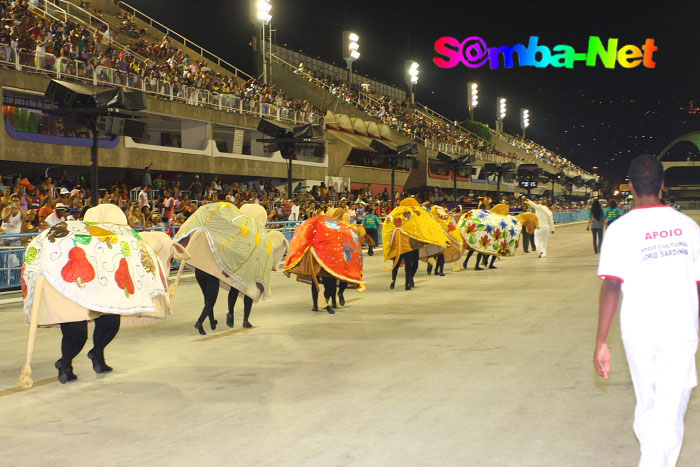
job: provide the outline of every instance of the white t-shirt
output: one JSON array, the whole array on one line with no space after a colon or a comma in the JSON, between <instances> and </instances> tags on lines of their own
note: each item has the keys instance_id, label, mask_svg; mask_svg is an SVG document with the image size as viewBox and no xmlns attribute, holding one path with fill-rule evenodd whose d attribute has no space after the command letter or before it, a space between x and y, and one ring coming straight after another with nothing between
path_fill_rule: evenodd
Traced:
<instances>
[{"instance_id":1,"label":"white t-shirt","mask_svg":"<svg viewBox=\"0 0 700 467\"><path fill-rule=\"evenodd\" d=\"M141 190L138 195L138 200L140 208L141 207L150 205L149 204L148 193L147 193L143 190Z\"/></svg>"},{"instance_id":2,"label":"white t-shirt","mask_svg":"<svg viewBox=\"0 0 700 467\"><path fill-rule=\"evenodd\" d=\"M689 217L666 206L635 208L611 224L604 237L598 271L599 278L616 278L622 281L621 332L624 340L647 343L675 341L698 341L698 294L696 282L700 282L700 226Z\"/></svg>"},{"instance_id":3,"label":"white t-shirt","mask_svg":"<svg viewBox=\"0 0 700 467\"><path fill-rule=\"evenodd\" d=\"M45 220L45 221L49 227L52 227L59 223L63 222L67 220L66 217L58 217L56 213L57 212L54 212L48 216Z\"/></svg>"},{"instance_id":4,"label":"white t-shirt","mask_svg":"<svg viewBox=\"0 0 700 467\"><path fill-rule=\"evenodd\" d=\"M291 213L289 217L289 220L295 220L293 221L299 220L299 213L300 207L296 204L291 207Z\"/></svg>"}]
</instances>

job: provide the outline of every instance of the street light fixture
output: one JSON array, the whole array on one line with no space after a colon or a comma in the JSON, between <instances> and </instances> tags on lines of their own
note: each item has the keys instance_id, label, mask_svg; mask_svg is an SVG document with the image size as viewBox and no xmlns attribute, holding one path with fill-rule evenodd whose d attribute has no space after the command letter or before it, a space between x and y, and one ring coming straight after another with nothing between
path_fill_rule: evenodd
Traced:
<instances>
[{"instance_id":1,"label":"street light fixture","mask_svg":"<svg viewBox=\"0 0 700 467\"><path fill-rule=\"evenodd\" d=\"M470 116L470 120L474 121L474 110L478 104L478 84L475 82L468 82L468 108Z\"/></svg>"},{"instance_id":2,"label":"street light fixture","mask_svg":"<svg viewBox=\"0 0 700 467\"><path fill-rule=\"evenodd\" d=\"M405 79L409 89L410 95L410 101L412 105L415 104L415 97L414 93L415 87L419 79L419 63L413 60L405 60L405 68L406 72Z\"/></svg>"},{"instance_id":3,"label":"street light fixture","mask_svg":"<svg viewBox=\"0 0 700 467\"><path fill-rule=\"evenodd\" d=\"M529 117L529 110L527 109L521 109L520 121L520 125L523 133L523 140L525 139L526 135L526 130L529 126L530 122Z\"/></svg>"},{"instance_id":4,"label":"street light fixture","mask_svg":"<svg viewBox=\"0 0 700 467\"><path fill-rule=\"evenodd\" d=\"M343 57L346 62L348 71L348 83L352 84L352 63L356 60L360 58L359 45L359 35L350 31L343 31Z\"/></svg>"}]
</instances>

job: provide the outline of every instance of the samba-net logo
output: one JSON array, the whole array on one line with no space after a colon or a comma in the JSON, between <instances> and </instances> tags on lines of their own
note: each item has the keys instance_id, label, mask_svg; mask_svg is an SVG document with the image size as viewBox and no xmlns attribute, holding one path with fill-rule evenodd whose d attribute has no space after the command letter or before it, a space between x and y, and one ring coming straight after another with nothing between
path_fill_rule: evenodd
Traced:
<instances>
[{"instance_id":1,"label":"samba-net logo","mask_svg":"<svg viewBox=\"0 0 700 467\"><path fill-rule=\"evenodd\" d=\"M585 62L586 66L593 67L600 61L605 68L614 69L617 63L624 68L634 68L642 65L647 68L656 68L653 55L658 49L653 38L647 38L644 44L639 47L635 45L625 45L620 47L618 38L609 38L605 47L599 36L589 36L587 51L577 53L573 46L561 44L550 47L538 44L539 36L531 36L527 46L520 44L511 46L489 47L481 37L473 36L461 41L453 37L445 36L438 39L434 45L435 51L440 55L433 58L433 62L440 68L453 68L461 63L470 68L478 68L488 63L491 69L499 69L502 63L505 68L513 68L517 60L518 66L533 66L541 69L550 66L557 68L574 68L575 62Z\"/></svg>"}]
</instances>

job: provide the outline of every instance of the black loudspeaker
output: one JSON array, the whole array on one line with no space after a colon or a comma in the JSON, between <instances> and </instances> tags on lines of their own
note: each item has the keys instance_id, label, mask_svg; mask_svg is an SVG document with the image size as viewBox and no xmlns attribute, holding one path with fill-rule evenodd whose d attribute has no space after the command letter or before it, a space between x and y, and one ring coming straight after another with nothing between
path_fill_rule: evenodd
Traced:
<instances>
[{"instance_id":1,"label":"black loudspeaker","mask_svg":"<svg viewBox=\"0 0 700 467\"><path fill-rule=\"evenodd\" d=\"M136 119L128 119L116 117L106 117L102 116L97 119L97 127L98 131L104 134L112 136L129 136L135 138L145 138L147 134L147 123Z\"/></svg>"},{"instance_id":2,"label":"black loudspeaker","mask_svg":"<svg viewBox=\"0 0 700 467\"><path fill-rule=\"evenodd\" d=\"M418 159L414 159L413 162L412 168L414 169L418 169L419 167L419 161Z\"/></svg>"},{"instance_id":3,"label":"black loudspeaker","mask_svg":"<svg viewBox=\"0 0 700 467\"><path fill-rule=\"evenodd\" d=\"M261 119L258 125L257 130L261 132L274 138L281 138L287 136L287 129L276 125L264 119Z\"/></svg>"},{"instance_id":4,"label":"black loudspeaker","mask_svg":"<svg viewBox=\"0 0 700 467\"><path fill-rule=\"evenodd\" d=\"M87 87L72 83L56 80L51 80L44 95L60 107L73 108L92 108L96 107L95 99L91 89Z\"/></svg>"},{"instance_id":5,"label":"black loudspeaker","mask_svg":"<svg viewBox=\"0 0 700 467\"><path fill-rule=\"evenodd\" d=\"M147 122L142 121L134 119L126 119L124 122L123 136L128 136L134 138L146 138L148 126Z\"/></svg>"},{"instance_id":6,"label":"black loudspeaker","mask_svg":"<svg viewBox=\"0 0 700 467\"><path fill-rule=\"evenodd\" d=\"M96 107L102 107L117 108L137 111L146 109L145 93L141 91L131 90L127 90L118 87L118 88L109 89L95 94Z\"/></svg>"}]
</instances>

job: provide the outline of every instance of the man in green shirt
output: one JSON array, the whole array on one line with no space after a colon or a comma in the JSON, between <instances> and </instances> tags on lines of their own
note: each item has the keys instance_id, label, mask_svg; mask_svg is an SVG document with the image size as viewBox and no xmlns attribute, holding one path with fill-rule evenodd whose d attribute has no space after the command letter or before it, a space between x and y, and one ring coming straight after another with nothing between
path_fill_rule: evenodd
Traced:
<instances>
[{"instance_id":1,"label":"man in green shirt","mask_svg":"<svg viewBox=\"0 0 700 467\"><path fill-rule=\"evenodd\" d=\"M379 244L378 243L378 232L379 220L378 216L374 214L372 208L368 208L367 214L363 220L362 224L365 228L367 233L373 240L375 245ZM368 255L371 256L373 255L373 246L369 244L368 249Z\"/></svg>"}]
</instances>

